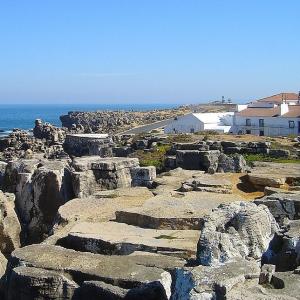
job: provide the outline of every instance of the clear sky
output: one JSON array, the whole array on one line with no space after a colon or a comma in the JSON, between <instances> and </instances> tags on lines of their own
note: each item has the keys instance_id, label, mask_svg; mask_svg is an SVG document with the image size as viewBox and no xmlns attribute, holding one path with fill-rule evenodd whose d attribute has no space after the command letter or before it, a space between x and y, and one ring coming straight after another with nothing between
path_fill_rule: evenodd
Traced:
<instances>
[{"instance_id":1,"label":"clear sky","mask_svg":"<svg viewBox=\"0 0 300 300\"><path fill-rule=\"evenodd\" d=\"M300 91L300 0L294 0L34 0L0 0L0 103L77 103L81 102L98 103L191 103L220 99L222 95L237 100L247 100L284 91Z\"/></svg>"}]
</instances>

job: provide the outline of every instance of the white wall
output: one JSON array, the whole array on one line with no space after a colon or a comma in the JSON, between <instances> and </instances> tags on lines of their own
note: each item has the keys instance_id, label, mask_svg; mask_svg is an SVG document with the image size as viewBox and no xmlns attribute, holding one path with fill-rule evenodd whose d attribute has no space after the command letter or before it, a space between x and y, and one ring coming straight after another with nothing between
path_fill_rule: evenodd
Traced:
<instances>
[{"instance_id":1,"label":"white wall","mask_svg":"<svg viewBox=\"0 0 300 300\"><path fill-rule=\"evenodd\" d=\"M264 130L264 135L269 136L286 136L292 134L299 135L298 130L298 123L300 120L299 118L274 117L254 117L236 116L235 114L234 121L234 125L232 131L235 134L239 134L240 130L244 135L246 132L246 130L251 130L251 134L259 135L260 130ZM259 127L259 119L264 119L264 127ZM295 127L293 128L289 128L289 121L294 121ZM251 126L246 126L246 119L251 119Z\"/></svg>"},{"instance_id":2,"label":"white wall","mask_svg":"<svg viewBox=\"0 0 300 300\"><path fill-rule=\"evenodd\" d=\"M191 114L189 114L178 118L164 128L164 132L167 134L178 133L189 133L193 130L195 132L204 130L204 123L202 122Z\"/></svg>"}]
</instances>

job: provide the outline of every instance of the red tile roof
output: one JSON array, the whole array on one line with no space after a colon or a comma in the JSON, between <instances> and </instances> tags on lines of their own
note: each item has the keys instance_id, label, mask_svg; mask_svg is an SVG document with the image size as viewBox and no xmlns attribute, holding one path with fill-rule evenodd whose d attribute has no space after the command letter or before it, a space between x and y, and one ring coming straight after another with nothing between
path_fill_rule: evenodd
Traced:
<instances>
[{"instance_id":1,"label":"red tile roof","mask_svg":"<svg viewBox=\"0 0 300 300\"><path fill-rule=\"evenodd\" d=\"M276 107L274 108L248 108L243 110L236 114L239 116L252 117L272 117L277 115L280 114L280 107Z\"/></svg>"},{"instance_id":2,"label":"red tile roof","mask_svg":"<svg viewBox=\"0 0 300 300\"><path fill-rule=\"evenodd\" d=\"M264 98L254 101L255 102L260 102L275 103L277 104L282 103L283 100L291 101L292 100L297 100L299 95L296 93L281 93L276 95L275 95Z\"/></svg>"},{"instance_id":3,"label":"red tile roof","mask_svg":"<svg viewBox=\"0 0 300 300\"><path fill-rule=\"evenodd\" d=\"M282 117L293 118L300 118L300 105L290 105L289 108L289 112L283 115L282 116Z\"/></svg>"},{"instance_id":4,"label":"red tile roof","mask_svg":"<svg viewBox=\"0 0 300 300\"><path fill-rule=\"evenodd\" d=\"M288 118L296 118L300 117L300 105L289 105L289 111L285 114L281 116L280 115L280 108L279 106L274 108L248 108L241 111L236 114L237 116L252 117L276 117L278 116Z\"/></svg>"}]
</instances>

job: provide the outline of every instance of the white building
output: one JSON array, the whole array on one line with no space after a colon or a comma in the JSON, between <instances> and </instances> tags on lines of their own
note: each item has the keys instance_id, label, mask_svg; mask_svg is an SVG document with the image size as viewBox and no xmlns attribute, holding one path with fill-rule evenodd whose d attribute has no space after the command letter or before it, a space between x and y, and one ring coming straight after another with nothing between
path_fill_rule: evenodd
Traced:
<instances>
[{"instance_id":1,"label":"white building","mask_svg":"<svg viewBox=\"0 0 300 300\"><path fill-rule=\"evenodd\" d=\"M291 134L296 135L300 135L300 94L290 93L283 93L265 98L249 103L247 108L236 112L233 119L233 125L230 131L235 134L247 134L273 136L286 136Z\"/></svg>"},{"instance_id":2,"label":"white building","mask_svg":"<svg viewBox=\"0 0 300 300\"><path fill-rule=\"evenodd\" d=\"M212 130L221 132L225 133L229 131L233 124L233 118L234 112L224 112L220 113L192 113L182 116L174 118L173 122L169 123L164 129L165 134L180 133L193 133L208 130Z\"/></svg>"}]
</instances>

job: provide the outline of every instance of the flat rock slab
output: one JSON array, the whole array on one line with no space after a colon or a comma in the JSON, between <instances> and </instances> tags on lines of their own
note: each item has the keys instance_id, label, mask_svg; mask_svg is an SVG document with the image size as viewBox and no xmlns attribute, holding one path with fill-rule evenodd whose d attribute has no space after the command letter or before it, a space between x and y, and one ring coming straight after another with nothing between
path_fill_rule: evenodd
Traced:
<instances>
[{"instance_id":1,"label":"flat rock slab","mask_svg":"<svg viewBox=\"0 0 300 300\"><path fill-rule=\"evenodd\" d=\"M242 200L242 198L236 195L226 194L221 194L206 192L190 192L180 195L179 193L176 198L168 195L162 195L154 197L145 201L144 205L140 207L124 209L116 211L116 221L145 228L160 229L186 230L188 229L197 230L201 229L203 222L203 217L208 214L221 203L228 203Z\"/></svg>"},{"instance_id":2,"label":"flat rock slab","mask_svg":"<svg viewBox=\"0 0 300 300\"><path fill-rule=\"evenodd\" d=\"M44 242L48 244L55 244L57 239L66 235L68 231L72 228L76 222L82 222L86 221L91 222L100 222L115 219L115 212L121 208L127 208L141 206L148 199L152 198L153 194L146 187L137 187L133 188L127 188L112 190L98 192L92 196L70 200L59 208L56 220L58 220L54 226L54 235L51 236Z\"/></svg>"},{"instance_id":3,"label":"flat rock slab","mask_svg":"<svg viewBox=\"0 0 300 300\"><path fill-rule=\"evenodd\" d=\"M182 182L183 182L194 176L199 176L204 173L204 171L190 170L184 170L180 168L176 168L178 169L175 169L157 176L154 182L157 186L153 191L154 193L158 195L163 194L170 194L181 187Z\"/></svg>"},{"instance_id":4,"label":"flat rock slab","mask_svg":"<svg viewBox=\"0 0 300 300\"><path fill-rule=\"evenodd\" d=\"M137 167L139 166L139 162L137 158L126 158L118 157L106 158L102 158L98 156L87 156L85 157L75 158L72 163L72 165L76 171L80 172L90 170L99 170L114 171L125 168Z\"/></svg>"},{"instance_id":5,"label":"flat rock slab","mask_svg":"<svg viewBox=\"0 0 300 300\"><path fill-rule=\"evenodd\" d=\"M282 174L266 173L250 173L246 176L248 176L249 183L250 181L253 185L257 186L268 187L274 187L278 188L282 186L286 183L286 176Z\"/></svg>"},{"instance_id":6,"label":"flat rock slab","mask_svg":"<svg viewBox=\"0 0 300 300\"><path fill-rule=\"evenodd\" d=\"M294 163L283 163L261 162L254 162L254 166L251 171L250 175L249 180L255 184L266 186L277 187L285 183L291 184L292 183L300 178L300 164Z\"/></svg>"},{"instance_id":7,"label":"flat rock slab","mask_svg":"<svg viewBox=\"0 0 300 300\"><path fill-rule=\"evenodd\" d=\"M94 253L99 253L113 255L127 255L136 251L140 251L155 252L173 254L181 257L188 258L196 255L197 244L200 234L198 230L164 230L146 229L121 223L114 222L92 223L84 222L75 225L71 230L66 238L59 241L62 246L79 251L88 251Z\"/></svg>"},{"instance_id":8,"label":"flat rock slab","mask_svg":"<svg viewBox=\"0 0 300 300\"><path fill-rule=\"evenodd\" d=\"M107 221L115 217L115 211L122 207L126 208L136 206L141 206L148 199L152 198L153 194L146 187L136 187L134 188L128 188L105 191L98 192L92 196L70 200L59 208L58 213L59 222L62 226L77 221Z\"/></svg>"},{"instance_id":9,"label":"flat rock slab","mask_svg":"<svg viewBox=\"0 0 300 300\"><path fill-rule=\"evenodd\" d=\"M66 249L58 246L46 245L30 245L14 251L11 257L8 272L9 274L15 267L24 266L33 267L43 269L50 271L59 271L61 275L71 278L76 282L81 283L90 279L106 282L127 289L133 288L149 282L158 281L162 283L166 290L170 290L171 276L166 270L172 270L176 267L182 267L186 262L178 258L160 255L155 255L114 256L109 256L84 252L78 252L70 249Z\"/></svg>"},{"instance_id":10,"label":"flat rock slab","mask_svg":"<svg viewBox=\"0 0 300 300\"><path fill-rule=\"evenodd\" d=\"M219 174L214 175L204 174L201 176L192 178L186 181L182 184L181 191L200 191L217 193L228 194L232 193L232 187L233 187L231 182L217 175Z\"/></svg>"}]
</instances>

